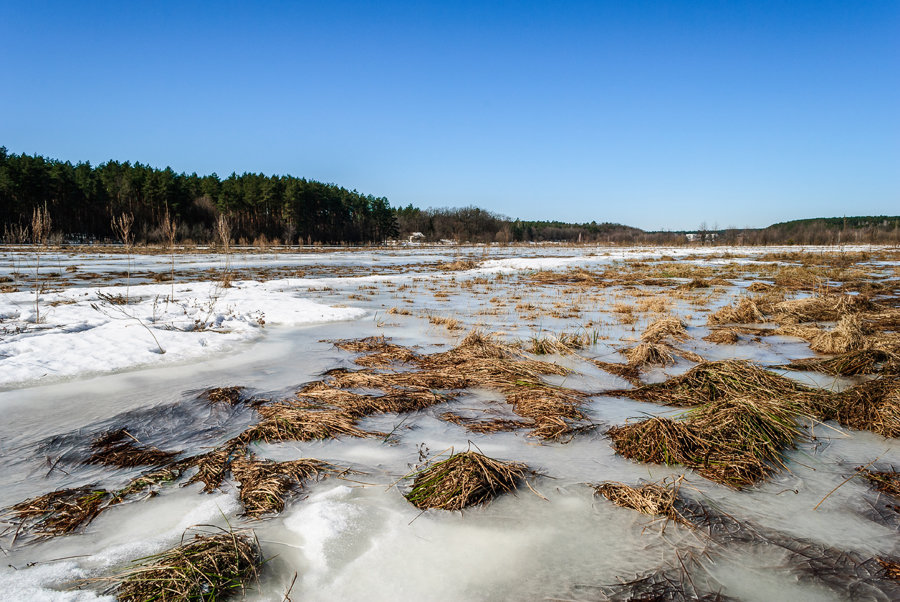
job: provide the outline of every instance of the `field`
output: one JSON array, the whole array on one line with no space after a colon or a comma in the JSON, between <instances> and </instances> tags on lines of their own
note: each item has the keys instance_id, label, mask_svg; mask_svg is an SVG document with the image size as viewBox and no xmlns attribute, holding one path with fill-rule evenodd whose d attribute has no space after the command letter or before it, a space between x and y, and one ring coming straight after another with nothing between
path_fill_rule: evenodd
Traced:
<instances>
[{"instance_id":1,"label":"field","mask_svg":"<svg viewBox=\"0 0 900 602\"><path fill-rule=\"evenodd\" d=\"M422 600L793 599L799 600L900 599L900 477L900 250L888 247L641 247L517 246L193 250L0 248L0 549L0 597L25 600L152 599L161 583L184 596L228 592L249 600L418 599Z\"/></svg>"}]
</instances>

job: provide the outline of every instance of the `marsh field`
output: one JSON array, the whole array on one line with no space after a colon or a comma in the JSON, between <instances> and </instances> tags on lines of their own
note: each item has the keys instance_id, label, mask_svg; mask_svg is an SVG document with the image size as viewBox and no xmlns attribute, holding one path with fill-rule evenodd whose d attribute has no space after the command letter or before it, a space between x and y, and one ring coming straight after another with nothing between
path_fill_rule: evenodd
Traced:
<instances>
[{"instance_id":1,"label":"marsh field","mask_svg":"<svg viewBox=\"0 0 900 602\"><path fill-rule=\"evenodd\" d=\"M889 247L636 247L518 246L175 250L0 247L0 598L12 600L159 600L243 598L249 600L798 600L900 600L900 446L900 250Z\"/></svg>"}]
</instances>

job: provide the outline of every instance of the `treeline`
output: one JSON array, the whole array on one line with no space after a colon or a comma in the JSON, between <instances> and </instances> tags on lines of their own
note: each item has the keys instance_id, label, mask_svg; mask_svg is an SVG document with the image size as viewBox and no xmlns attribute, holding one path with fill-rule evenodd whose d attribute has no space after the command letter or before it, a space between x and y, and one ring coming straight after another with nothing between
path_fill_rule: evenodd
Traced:
<instances>
[{"instance_id":1,"label":"treeline","mask_svg":"<svg viewBox=\"0 0 900 602\"><path fill-rule=\"evenodd\" d=\"M900 244L900 216L853 216L836 218L816 218L777 223L759 231L756 236L748 236L751 243L760 240L760 244L771 244L770 240L782 244L820 244L824 245L837 244L871 243L878 244Z\"/></svg>"},{"instance_id":2,"label":"treeline","mask_svg":"<svg viewBox=\"0 0 900 602\"><path fill-rule=\"evenodd\" d=\"M216 237L216 222L220 216L227 216L233 238L237 243L334 244L380 243L395 238L438 242L444 240L478 243L555 242L633 245L688 244L723 244L734 245L883 243L900 245L900 216L820 218L779 223L765 228L711 230L702 225L694 232L647 232L621 224L592 222L580 224L512 219L476 207L420 209L411 205L393 210L386 199L303 178L246 173L221 179L215 174L204 176L174 172L171 168L160 169L139 163L110 161L95 167L87 162L73 163L23 154L12 154L0 146L0 238L5 243L32 242L29 226L35 209L47 207L57 241L115 240L111 220L126 214L134 218L132 231L137 242L154 243L164 241L166 215L176 223L176 241L212 242Z\"/></svg>"},{"instance_id":3,"label":"treeline","mask_svg":"<svg viewBox=\"0 0 900 602\"><path fill-rule=\"evenodd\" d=\"M269 176L253 173L233 174L222 180L215 174L207 176L174 172L171 168L159 169L138 163L110 161L94 167L88 161L75 164L34 155L10 154L5 147L0 147L0 221L5 242L27 242L27 227L36 208L46 206L53 221L53 229L69 240L83 241L113 239L112 217L128 214L134 217L134 232L138 241L155 242L162 240L161 225L167 213L176 223L178 240L213 241L216 220L220 214L228 217L234 239L252 241L261 237L290 244L301 243L358 243L380 241L397 235L396 220L386 198L363 194L334 185L290 176Z\"/></svg>"},{"instance_id":4,"label":"treeline","mask_svg":"<svg viewBox=\"0 0 900 602\"><path fill-rule=\"evenodd\" d=\"M405 238L420 233L426 241L452 240L477 243L542 242L568 242L634 244L653 236L638 229L618 224L602 223L573 224L555 221L530 221L516 220L475 207L431 209L421 209L409 205L396 210L400 234Z\"/></svg>"}]
</instances>

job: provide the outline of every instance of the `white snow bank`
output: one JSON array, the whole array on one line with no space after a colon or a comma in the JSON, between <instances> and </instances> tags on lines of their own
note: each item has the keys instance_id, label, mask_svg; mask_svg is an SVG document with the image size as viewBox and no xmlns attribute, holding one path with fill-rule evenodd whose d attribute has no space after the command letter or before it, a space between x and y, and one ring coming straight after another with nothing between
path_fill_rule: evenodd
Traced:
<instances>
[{"instance_id":1,"label":"white snow bank","mask_svg":"<svg viewBox=\"0 0 900 602\"><path fill-rule=\"evenodd\" d=\"M129 304L118 305L102 299L103 295L126 295L126 287L109 287L97 289L77 288L42 295L40 301L41 324L35 324L34 293L7 293L0 296L0 388L60 379L188 360L228 350L240 343L261 337L267 325L293 326L356 319L367 314L364 309L330 307L302 298L302 288L288 286L284 281L268 282L240 282L227 289L210 282L175 285L174 302L168 301L172 291L171 285L132 286L127 291Z\"/></svg>"}]
</instances>

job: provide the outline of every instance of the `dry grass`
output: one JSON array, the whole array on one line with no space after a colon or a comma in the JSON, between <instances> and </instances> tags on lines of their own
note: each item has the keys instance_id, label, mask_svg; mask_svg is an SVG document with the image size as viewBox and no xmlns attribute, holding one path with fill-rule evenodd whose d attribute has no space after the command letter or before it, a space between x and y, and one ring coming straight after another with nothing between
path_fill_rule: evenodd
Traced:
<instances>
[{"instance_id":1,"label":"dry grass","mask_svg":"<svg viewBox=\"0 0 900 602\"><path fill-rule=\"evenodd\" d=\"M595 495L601 495L605 497L616 505L634 510L647 515L663 517L681 523L685 522L675 507L678 491L678 483L665 480L658 483L646 483L638 487L633 487L621 482L609 481L593 486Z\"/></svg>"},{"instance_id":2,"label":"dry grass","mask_svg":"<svg viewBox=\"0 0 900 602\"><path fill-rule=\"evenodd\" d=\"M193 600L218 600L243 593L248 585L257 579L259 570L263 563L258 542L251 531L225 531L218 533L200 534L172 549L140 560L138 566L114 578L119 584L113 589L118 599L124 602L179 602Z\"/></svg>"},{"instance_id":3,"label":"dry grass","mask_svg":"<svg viewBox=\"0 0 900 602\"><path fill-rule=\"evenodd\" d=\"M510 431L533 426L531 422L526 422L502 418L490 418L484 419L474 418L451 412L443 412L439 417L443 420L463 427L470 432L482 434Z\"/></svg>"},{"instance_id":4,"label":"dry grass","mask_svg":"<svg viewBox=\"0 0 900 602\"><path fill-rule=\"evenodd\" d=\"M430 314L426 317L430 323L437 326L441 326L451 331L461 330L463 328L462 324L458 319L447 316L443 316Z\"/></svg>"},{"instance_id":5,"label":"dry grass","mask_svg":"<svg viewBox=\"0 0 900 602\"><path fill-rule=\"evenodd\" d=\"M749 324L765 322L766 318L755 300L749 297L742 297L732 305L723 307L714 313L709 315L708 320L708 324Z\"/></svg>"},{"instance_id":6,"label":"dry grass","mask_svg":"<svg viewBox=\"0 0 900 602\"><path fill-rule=\"evenodd\" d=\"M742 397L731 397L714 400L695 408L679 420L655 417L637 423L614 427L608 431L617 452L626 457L645 462L665 464L681 464L693 468L710 480L737 488L755 483L774 470L774 465L783 465L782 450L792 445L802 436L795 420L803 413L796 405L776 398L766 399Z\"/></svg>"},{"instance_id":7,"label":"dry grass","mask_svg":"<svg viewBox=\"0 0 900 602\"><path fill-rule=\"evenodd\" d=\"M829 354L843 353L863 349L868 345L867 336L868 332L858 315L849 314L842 317L834 329L817 333L810 341L810 348L814 351Z\"/></svg>"},{"instance_id":8,"label":"dry grass","mask_svg":"<svg viewBox=\"0 0 900 602\"><path fill-rule=\"evenodd\" d=\"M798 322L822 322L837 321L846 315L875 309L876 307L867 297L860 295L822 295L784 301L774 307L779 322L791 321Z\"/></svg>"},{"instance_id":9,"label":"dry grass","mask_svg":"<svg viewBox=\"0 0 900 602\"><path fill-rule=\"evenodd\" d=\"M544 439L560 439L582 428L585 417L577 408L585 396L575 390L549 385L541 380L544 375L567 375L569 370L556 364L531 358L517 346L500 342L496 337L476 331L471 332L455 347L448 351L427 355L417 355L414 360L417 370L398 372L387 372L334 370L326 374L326 379L308 384L298 392L298 396L331 406L340 418L353 419L374 413L416 411L448 400L457 395L456 391L474 387L494 389L503 393L518 415L527 419L533 428L532 435ZM358 388L380 389L384 395L364 395L345 390ZM304 406L292 413L304 417L314 410ZM272 410L260 408L264 416ZM264 430L268 431L277 425L266 425Z\"/></svg>"},{"instance_id":10,"label":"dry grass","mask_svg":"<svg viewBox=\"0 0 900 602\"><path fill-rule=\"evenodd\" d=\"M641 335L641 341L653 343L662 341L667 338L670 338L677 341L683 341L689 338L686 329L686 325L679 318L668 316L656 320L650 324Z\"/></svg>"},{"instance_id":11,"label":"dry grass","mask_svg":"<svg viewBox=\"0 0 900 602\"><path fill-rule=\"evenodd\" d=\"M826 374L846 376L876 374L880 373L889 374L900 374L900 356L896 352L879 349L860 349L840 354L830 358L811 358L791 361L791 363L781 367L786 369L821 372Z\"/></svg>"},{"instance_id":12,"label":"dry grass","mask_svg":"<svg viewBox=\"0 0 900 602\"><path fill-rule=\"evenodd\" d=\"M283 462L278 462L248 458L238 458L232 463L231 470L234 477L239 482L240 496L246 515L256 518L266 514L279 513L284 509L286 495L293 490L301 488L304 482L310 479L316 479L335 470L333 466L315 459L301 459Z\"/></svg>"},{"instance_id":13,"label":"dry grass","mask_svg":"<svg viewBox=\"0 0 900 602\"><path fill-rule=\"evenodd\" d=\"M900 377L892 376L886 376L868 381L845 390L838 395L836 403L829 405L823 413L823 419L833 419L843 426L858 430L867 430L891 438L900 437Z\"/></svg>"},{"instance_id":14,"label":"dry grass","mask_svg":"<svg viewBox=\"0 0 900 602\"><path fill-rule=\"evenodd\" d=\"M22 533L33 535L38 539L71 533L88 524L105 509L112 497L111 492L87 486L77 488L60 490L26 500L4 510L4 521L16 526L13 541Z\"/></svg>"},{"instance_id":15,"label":"dry grass","mask_svg":"<svg viewBox=\"0 0 900 602\"><path fill-rule=\"evenodd\" d=\"M682 375L671 378L664 382L635 388L608 392L606 393L620 395L641 401L648 401L662 404L689 407L731 396L749 396L765 399L776 398L808 401L829 396L826 392L808 388L792 380L765 370L745 360L726 360L701 363Z\"/></svg>"},{"instance_id":16,"label":"dry grass","mask_svg":"<svg viewBox=\"0 0 900 602\"><path fill-rule=\"evenodd\" d=\"M885 576L890 579L897 581L900 581L900 562L893 561L882 559L878 559L878 561L883 568Z\"/></svg>"},{"instance_id":17,"label":"dry grass","mask_svg":"<svg viewBox=\"0 0 900 602\"><path fill-rule=\"evenodd\" d=\"M634 386L642 386L643 384L640 378L640 371L639 367L632 364L623 364L598 360L591 360L596 366L605 371L624 379Z\"/></svg>"},{"instance_id":18,"label":"dry grass","mask_svg":"<svg viewBox=\"0 0 900 602\"><path fill-rule=\"evenodd\" d=\"M447 510L459 510L475 505L486 504L499 495L515 491L520 483L526 479L527 466L519 463L507 463L492 459L476 452L469 451L452 455L448 459L433 463L413 476L413 488L405 496L410 503L421 509L433 508Z\"/></svg>"},{"instance_id":19,"label":"dry grass","mask_svg":"<svg viewBox=\"0 0 900 602\"><path fill-rule=\"evenodd\" d=\"M547 355L552 354L565 355L573 353L590 345L590 341L588 336L584 334L572 333L561 333L556 335L550 335L542 336L536 335L525 342L524 349L533 354L538 355Z\"/></svg>"},{"instance_id":20,"label":"dry grass","mask_svg":"<svg viewBox=\"0 0 900 602\"><path fill-rule=\"evenodd\" d=\"M115 497L113 503L117 503L128 496L145 492L150 489L150 495L154 495L154 488L164 483L170 483L180 478L188 466L183 462L178 462L165 467L146 472L135 478L124 488L115 492Z\"/></svg>"},{"instance_id":21,"label":"dry grass","mask_svg":"<svg viewBox=\"0 0 900 602\"><path fill-rule=\"evenodd\" d=\"M237 405L241 400L244 387L236 386L230 387L221 387L208 389L203 393L203 397L211 404L215 404L222 403L233 406Z\"/></svg>"},{"instance_id":22,"label":"dry grass","mask_svg":"<svg viewBox=\"0 0 900 602\"><path fill-rule=\"evenodd\" d=\"M162 466L172 461L181 452L164 452L154 447L140 446L138 441L123 428L103 434L92 443L93 454L86 460L86 463L128 468L139 466Z\"/></svg>"},{"instance_id":23,"label":"dry grass","mask_svg":"<svg viewBox=\"0 0 900 602\"><path fill-rule=\"evenodd\" d=\"M382 395L367 395L356 393L339 388L336 384L319 382L308 385L298 392L298 397L313 400L340 410L354 417L359 417L381 413L402 413L418 411L452 399L456 393L440 393L430 388L412 385L401 387L393 385L389 375L371 373L366 376L367 384L384 392Z\"/></svg>"},{"instance_id":24,"label":"dry grass","mask_svg":"<svg viewBox=\"0 0 900 602\"><path fill-rule=\"evenodd\" d=\"M388 366L394 363L412 363L417 358L416 354L404 347L388 342L384 336L375 336L362 339L340 340L333 342L336 347L346 351L364 354L355 360L357 364L369 367L381 367Z\"/></svg>"},{"instance_id":25,"label":"dry grass","mask_svg":"<svg viewBox=\"0 0 900 602\"><path fill-rule=\"evenodd\" d=\"M357 417L345 411L335 410L312 409L305 405L284 401L258 408L263 418L261 422L251 427L239 436L242 441L247 443L257 440L272 442L289 440L308 441L337 438L342 436L361 437L376 436L385 437L384 433L367 432L356 427Z\"/></svg>"},{"instance_id":26,"label":"dry grass","mask_svg":"<svg viewBox=\"0 0 900 602\"><path fill-rule=\"evenodd\" d=\"M670 365L675 363L674 355L672 346L665 343L655 342L642 342L632 348L625 350L625 355L629 364L633 366L662 365Z\"/></svg>"},{"instance_id":27,"label":"dry grass","mask_svg":"<svg viewBox=\"0 0 900 602\"><path fill-rule=\"evenodd\" d=\"M472 260L459 258L452 262L446 262L437 265L437 269L444 271L464 271L477 268L480 264L480 262Z\"/></svg>"},{"instance_id":28,"label":"dry grass","mask_svg":"<svg viewBox=\"0 0 900 602\"><path fill-rule=\"evenodd\" d=\"M857 471L874 486L876 490L894 497L900 500L900 473L893 471L877 471L869 470L863 467L857 467ZM900 508L896 508L899 512Z\"/></svg>"},{"instance_id":29,"label":"dry grass","mask_svg":"<svg viewBox=\"0 0 900 602\"><path fill-rule=\"evenodd\" d=\"M711 330L709 334L702 339L705 341L718 344L736 344L739 340L739 335L736 329L730 328L717 328L712 330Z\"/></svg>"},{"instance_id":30,"label":"dry grass","mask_svg":"<svg viewBox=\"0 0 900 602\"><path fill-rule=\"evenodd\" d=\"M213 491L221 485L228 471L235 452L227 445L202 455L186 459L184 463L188 466L197 467L197 473L190 478L187 484L192 484L198 482L204 483L203 491L208 493Z\"/></svg>"}]
</instances>

